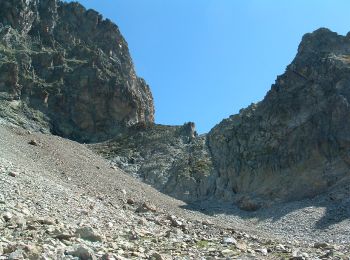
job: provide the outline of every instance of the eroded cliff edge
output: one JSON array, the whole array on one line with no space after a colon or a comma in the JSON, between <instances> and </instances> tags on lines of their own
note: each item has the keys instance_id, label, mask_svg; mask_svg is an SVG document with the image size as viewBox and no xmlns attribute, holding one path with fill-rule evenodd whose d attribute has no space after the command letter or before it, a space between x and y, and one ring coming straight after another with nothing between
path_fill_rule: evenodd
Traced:
<instances>
[{"instance_id":1,"label":"eroded cliff edge","mask_svg":"<svg viewBox=\"0 0 350 260\"><path fill-rule=\"evenodd\" d=\"M2 106L0 111L2 118L15 124L45 132L50 132L79 141L90 142L108 139L122 128L141 122L148 123L154 123L154 109L152 95L148 86L145 81L136 75L126 42L120 33L118 27L108 19L104 20L100 14L93 10L87 10L78 3L66 3L56 0L36 0L32 1L18 0L0 0L0 101Z\"/></svg>"}]
</instances>

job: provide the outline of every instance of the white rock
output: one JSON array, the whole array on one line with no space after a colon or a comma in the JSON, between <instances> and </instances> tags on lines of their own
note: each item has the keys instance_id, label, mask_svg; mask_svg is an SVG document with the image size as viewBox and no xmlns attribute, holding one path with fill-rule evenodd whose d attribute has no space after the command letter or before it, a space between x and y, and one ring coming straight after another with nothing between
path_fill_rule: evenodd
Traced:
<instances>
[{"instance_id":1,"label":"white rock","mask_svg":"<svg viewBox=\"0 0 350 260\"><path fill-rule=\"evenodd\" d=\"M3 219L7 222L11 220L13 216L12 213L8 212L5 212L2 217L3 217Z\"/></svg>"},{"instance_id":2,"label":"white rock","mask_svg":"<svg viewBox=\"0 0 350 260\"><path fill-rule=\"evenodd\" d=\"M225 237L222 239L222 243L227 244L232 244L236 245L237 243L236 239L235 239L231 237Z\"/></svg>"}]
</instances>

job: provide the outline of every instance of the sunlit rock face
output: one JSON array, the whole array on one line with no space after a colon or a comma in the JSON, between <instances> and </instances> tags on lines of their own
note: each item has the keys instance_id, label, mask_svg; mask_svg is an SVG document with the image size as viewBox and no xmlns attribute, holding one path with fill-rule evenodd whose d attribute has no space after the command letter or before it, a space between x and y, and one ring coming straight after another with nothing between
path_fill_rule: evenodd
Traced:
<instances>
[{"instance_id":1,"label":"sunlit rock face","mask_svg":"<svg viewBox=\"0 0 350 260\"><path fill-rule=\"evenodd\" d=\"M304 36L300 45L295 59L287 68L285 73L277 78L276 82L261 102L241 110L239 114L224 120L210 131L208 138L209 145L218 174L215 192L216 196L229 200L234 198L244 206L253 208L259 206L258 199L279 200L294 200L314 196L328 190L343 181L350 176L349 166L350 154L350 36L340 36L326 29L320 29Z\"/></svg>"},{"instance_id":2,"label":"sunlit rock face","mask_svg":"<svg viewBox=\"0 0 350 260\"><path fill-rule=\"evenodd\" d=\"M35 1L15 0L0 0L0 83L1 101L3 108L0 113L10 122L30 128L35 128L53 133L76 140L89 142L108 139L122 128L138 123L154 123L154 109L152 95L148 86L145 81L136 75L126 42L120 33L118 27L109 20L104 20L100 14L92 10L87 10L78 3L64 3L54 0L39 0Z\"/></svg>"}]
</instances>

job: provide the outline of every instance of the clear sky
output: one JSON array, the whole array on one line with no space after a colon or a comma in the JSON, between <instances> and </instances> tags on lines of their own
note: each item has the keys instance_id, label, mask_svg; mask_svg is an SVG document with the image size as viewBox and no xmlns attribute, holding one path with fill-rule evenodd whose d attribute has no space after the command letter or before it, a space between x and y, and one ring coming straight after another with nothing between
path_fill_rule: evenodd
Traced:
<instances>
[{"instance_id":1,"label":"clear sky","mask_svg":"<svg viewBox=\"0 0 350 260\"><path fill-rule=\"evenodd\" d=\"M195 122L199 133L207 132L224 118L236 113L242 108L261 100L274 82L277 75L282 74L294 57L303 34L313 31L320 27L326 27L341 34L346 34L350 29L350 0L172 0L79 0L85 7L95 9L116 23L127 41L138 75L144 78L150 86L154 97L157 123L173 125L191 121Z\"/></svg>"}]
</instances>

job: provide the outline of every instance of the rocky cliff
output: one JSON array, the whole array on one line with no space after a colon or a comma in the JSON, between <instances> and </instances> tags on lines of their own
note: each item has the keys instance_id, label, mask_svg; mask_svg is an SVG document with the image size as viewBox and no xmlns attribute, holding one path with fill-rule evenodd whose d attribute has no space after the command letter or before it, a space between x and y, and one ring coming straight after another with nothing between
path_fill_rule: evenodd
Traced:
<instances>
[{"instance_id":1,"label":"rocky cliff","mask_svg":"<svg viewBox=\"0 0 350 260\"><path fill-rule=\"evenodd\" d=\"M323 28L304 36L294 60L287 68L285 73L277 78L276 82L261 102L241 110L239 114L224 120L212 129L208 135L208 142L218 174L216 183L215 196L229 200L234 199L244 207L251 208L259 208L259 200L277 200L281 201L296 200L317 195L330 189L350 178L350 103L350 35L342 36Z\"/></svg>"},{"instance_id":2,"label":"rocky cliff","mask_svg":"<svg viewBox=\"0 0 350 260\"><path fill-rule=\"evenodd\" d=\"M78 3L66 3L56 0L0 0L0 114L3 119L24 127L53 133L79 141L93 141L104 140L112 136L122 128L141 122L150 123L154 122L154 111L152 95L149 88L143 79L137 77L129 54L128 47L117 26L108 20L104 20L101 15L92 10L87 10Z\"/></svg>"},{"instance_id":3,"label":"rocky cliff","mask_svg":"<svg viewBox=\"0 0 350 260\"><path fill-rule=\"evenodd\" d=\"M187 201L199 200L211 198L216 200L232 202L247 210L254 210L272 203L290 201L313 197L346 186L350 178L349 169L350 155L350 37L341 36L326 29L320 29L303 37L296 57L283 74L277 78L276 82L263 100L257 104L253 104L215 126L207 135L196 136L193 131L193 123L175 127L156 125L131 129L108 142L90 147L110 160L119 167L151 184L162 191ZM335 197L342 200L350 192L343 189Z\"/></svg>"},{"instance_id":4,"label":"rocky cliff","mask_svg":"<svg viewBox=\"0 0 350 260\"><path fill-rule=\"evenodd\" d=\"M89 147L109 159L113 165L149 183L158 189L183 200L190 201L210 198L237 203L241 208L253 210L272 202L297 200L314 196L345 185L349 181L350 141L350 35L341 36L326 29L320 29L303 37L297 55L260 103L252 105L218 124L206 135L196 135L193 122L179 126L164 126L154 124L154 111L152 95L145 81L136 76L127 45L117 26L94 11L85 9L79 3L65 3L55 0L0 0L0 120L31 129L55 134L82 142L100 142ZM336 197L344 199L344 193Z\"/></svg>"}]
</instances>

